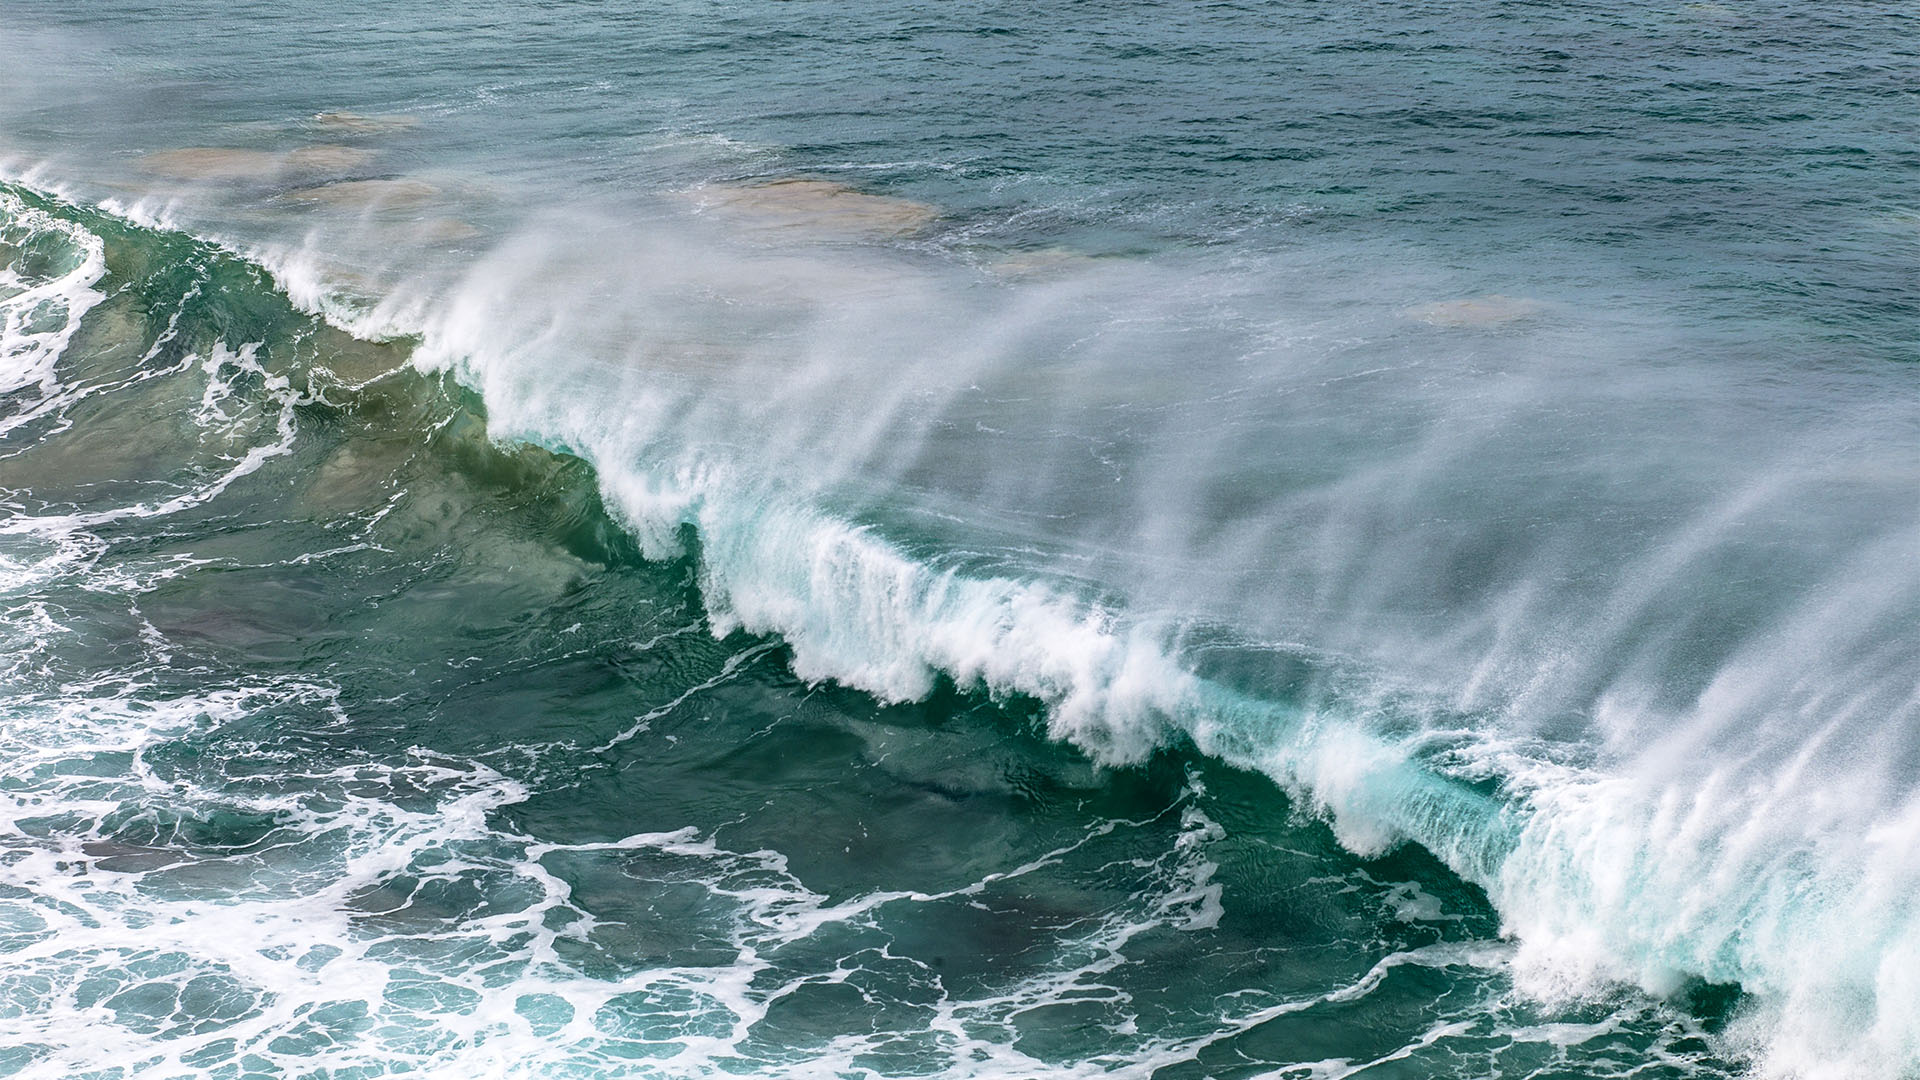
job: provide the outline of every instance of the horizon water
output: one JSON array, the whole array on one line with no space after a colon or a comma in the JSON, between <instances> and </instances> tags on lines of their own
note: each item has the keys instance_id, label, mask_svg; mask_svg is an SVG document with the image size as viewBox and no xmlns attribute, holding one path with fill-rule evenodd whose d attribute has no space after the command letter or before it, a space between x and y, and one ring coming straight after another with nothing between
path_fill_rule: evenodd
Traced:
<instances>
[{"instance_id":1,"label":"horizon water","mask_svg":"<svg viewBox=\"0 0 1920 1080\"><path fill-rule=\"evenodd\" d=\"M0 89L0 1075L31 1077L1713 1077L1920 1077L1920 14L1901 4L1341 3L887 4L61 4L0 6L14 62Z\"/></svg>"}]
</instances>

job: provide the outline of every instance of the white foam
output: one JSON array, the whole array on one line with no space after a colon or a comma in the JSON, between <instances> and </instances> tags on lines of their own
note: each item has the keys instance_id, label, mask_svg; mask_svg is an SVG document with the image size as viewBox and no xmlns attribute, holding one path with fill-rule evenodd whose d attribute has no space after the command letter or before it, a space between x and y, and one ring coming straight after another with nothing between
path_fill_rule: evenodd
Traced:
<instances>
[{"instance_id":1,"label":"white foam","mask_svg":"<svg viewBox=\"0 0 1920 1080\"><path fill-rule=\"evenodd\" d=\"M1080 840L952 891L863 893L834 901L803 886L775 851L736 852L690 827L577 845L539 841L498 826L496 811L526 798L526 789L482 766L418 752L404 760L305 765L298 784L201 786L140 764L142 754L179 738L206 738L300 710L339 711L336 692L322 684L239 685L167 700L106 687L68 688L54 708L16 694L6 700L0 812L0 883L19 891L0 906L9 963L0 994L29 988L36 1005L0 1023L0 1046L32 1054L23 1076L118 1070L180 1076L218 1075L219 1063L244 1059L265 1070L413 1069L432 1075L500 1077L591 1076L616 1067L631 1076L688 1077L770 1071L795 1076L873 1075L861 1061L876 1053L911 1053L941 1076L1147 1076L1274 1017L1366 994L1400 963L1457 963L1433 951L1389 957L1357 984L1308 1001L1253 1008L1199 1037L1142 1036L1140 1054L1056 1064L1017 1049L1019 1024L1041 1009L1102 1002L1123 1018L1134 1011L1119 981L1130 942L1155 929L1203 930L1218 913L1208 849L1222 832L1188 799L1174 841L1139 867L1140 893L1063 934L1057 963L960 994L924 965L888 954L875 922L892 905L938 905L1020 894L1020 879L1050 870L1082 848L1155 823L1096 822ZM704 890L727 961L584 971L577 958L608 925L577 905L554 859L587 860ZM880 977L926 1000L923 1026L828 1037L824 1045L783 1047L772 1061L755 1035L781 1001L810 987ZM150 845L126 842L128 806L157 823L221 814L272 822L269 838L225 850L175 838ZM483 884L490 900L481 912L435 911L420 890L435 881ZM781 952L837 933L864 942L829 968L793 968ZM68 771L102 753L135 755L124 778Z\"/></svg>"},{"instance_id":2,"label":"white foam","mask_svg":"<svg viewBox=\"0 0 1920 1080\"><path fill-rule=\"evenodd\" d=\"M36 252L40 261L29 269L17 256L0 267L0 395L14 394L36 386L40 400L52 396L58 387L57 363L88 311L106 298L94 285L107 273L102 240L76 224L29 205L17 196L0 190L0 246ZM37 413L30 407L15 409L0 419L1 435Z\"/></svg>"},{"instance_id":3,"label":"white foam","mask_svg":"<svg viewBox=\"0 0 1920 1080\"><path fill-rule=\"evenodd\" d=\"M311 399L293 388L289 377L265 371L256 357L258 344L243 345L237 352L218 342L200 365L208 380L193 420L220 443L239 443L240 453L216 452L220 470L209 479L165 498L68 513L20 514L0 521L0 536L21 536L52 542L74 537L109 523L126 520L163 517L208 503L273 459L289 454L296 436L294 418L297 407ZM248 376L257 377L264 405L252 395L236 393L236 385ZM256 427L263 419L272 424L272 442L256 442ZM46 565L51 569L62 569L70 560Z\"/></svg>"},{"instance_id":4,"label":"white foam","mask_svg":"<svg viewBox=\"0 0 1920 1080\"><path fill-rule=\"evenodd\" d=\"M1900 902L1819 903L1837 890L1898 896L1913 877L1904 857L1873 861L1848 856L1845 831L1884 804L1858 800L1795 840L1767 833L1803 813L1797 801L1821 797L1812 777L1780 777L1784 800L1761 812L1748 792L1713 808L1694 769L1665 780L1628 760L1617 774L1521 754L1499 730L1469 734L1466 774L1506 778L1505 804L1470 794L1421 763L1422 741L1383 736L1365 721L1363 701L1298 714L1206 686L1175 655L1172 626L1158 626L1036 576L999 576L939 568L868 528L815 508L801 491L770 482L712 446L684 445L686 410L704 408L627 371L604 370L623 408L604 411L605 385L585 394L541 359L568 340L561 319L504 334L493 312L512 308L521 276L483 271L424 327L423 365L451 370L485 396L496 432L570 450L596 464L610 506L656 556L678 552L682 528L698 535L702 590L717 634L739 629L782 636L803 679L838 681L895 701L925 697L940 676L998 694L1029 695L1046 704L1050 732L1109 764L1135 763L1179 735L1219 758L1264 772L1326 815L1343 845L1369 855L1415 839L1491 894L1522 947L1514 972L1522 987L1549 1001L1592 996L1623 980L1666 994L1690 976L1738 982L1768 1001L1776 1038L1757 1058L1786 1077L1822 1053L1865 1075L1893 1076L1911 1060L1920 1022L1893 972L1919 919ZM1630 641L1660 590L1723 542L1728 531L1807 479L1762 479L1666 541L1581 630L1603 643ZM1839 655L1861 632L1837 629L1835 611L1854 612L1863 627L1904 601L1888 591L1885 553L1864 549L1856 582L1879 595L1806 615L1807 650ZM1512 710L1546 710L1594 676L1597 658L1576 656L1560 669L1528 674L1508 696ZM1679 730L1707 731L1715 709L1741 720L1766 707L1752 690L1732 693L1738 659L1690 713L1672 717ZM1499 683L1537 643L1509 625L1473 670L1471 687ZM1809 901L1758 911L1741 906L1743 894L1812 890ZM1690 803L1707 848L1670 830L1660 816ZM1747 667L1764 670L1781 656L1777 643L1755 640ZM1538 628L1535 597L1504 617ZM1911 545L1912 531L1896 526L1880 547ZM1811 1032L1823 1032L1819 1054L1794 1056ZM1802 854L1804 865L1774 858L1774 841ZM851 443L870 446L884 437L856 425ZM818 388L795 381L798 402L819 401ZM1640 716L1630 727L1645 728L1648 707L1620 701ZM1700 857L1721 872L1699 875ZM1800 926L1834 927L1809 937ZM1840 936L1841 926L1876 928Z\"/></svg>"},{"instance_id":5,"label":"white foam","mask_svg":"<svg viewBox=\"0 0 1920 1080\"><path fill-rule=\"evenodd\" d=\"M1366 712L1420 699L1349 700L1298 710L1235 696L1198 678L1176 655L1177 621L1140 616L1059 576L954 569L825 507L837 479L902 433L928 439L939 407L995 362L997 341L902 362L943 370L918 400L908 379L840 401L865 371L833 367L868 331L885 335L935 288L896 267L824 266L785 254L762 261L669 246L651 266L698 265L665 285L717 289L738 273L781 305L790 296L818 337L778 342L804 354L790 365L764 353L688 361L671 338L639 343L625 359L592 353L601 339L570 326L600 265L573 266L548 295L530 293L555 245L545 240L507 246L449 296L405 288L369 305L341 298L315 252L274 264L295 300L364 335L421 334L420 367L452 371L485 397L494 433L580 454L596 466L609 504L655 557L677 552L688 528L698 537L703 592L715 630L780 634L802 678L843 682L892 701L926 696L939 678L1045 703L1051 732L1107 763L1137 763L1174 737L1273 778L1327 816L1343 844L1369 855L1413 838L1491 894L1520 945L1513 977L1542 998L1581 997L1625 979L1664 993L1691 975L1741 982L1761 1001L1746 1028L1761 1064L1779 1075L1826 1075L1824 1060L1860 1075L1896 1076L1920 1059L1920 1011L1907 970L1916 932L1911 779L1887 768L1842 774L1857 758L1823 750L1913 711L1884 692L1909 659L1858 648L1908 605L1914 577L1897 562L1915 532L1897 520L1717 665L1718 676L1689 704L1658 703L1658 646L1677 632L1642 626L1663 595L1756 515L1816 492L1829 475L1789 457L1795 468L1744 473L1752 481L1618 564L1625 576L1592 592L1556 593L1552 548L1467 620L1427 640L1390 633L1381 599L1418 560L1417 539L1368 547L1383 515L1415 508L1502 432L1503 409L1542 399L1527 379L1501 384L1473 426L1437 426L1412 459L1365 464L1283 510L1334 505L1311 552L1327 560L1315 597L1354 620L1318 624L1331 635L1381 633L1381 647L1405 644L1407 662L1470 660L1442 697L1501 716L1543 715L1591 698L1597 728L1614 733L1613 756L1576 765L1539 752L1525 729L1467 731L1445 759L1427 755L1437 729L1391 735ZM736 433L738 399L699 391L749 384L846 427L845 445L824 447L787 428L738 435L752 450L690 434ZM1018 342L1047 328L1041 313L1103 295L1087 280L1038 284L982 333ZM666 288L615 329L628 332L670 312L679 294ZM1190 496L1163 484L1153 524L1172 529ZM1256 529L1203 550L1237 558L1270 536ZM1209 919L1206 879L1194 879L1186 919ZM1209 460L1171 451L1157 464L1173 477ZM1503 785L1496 800L1447 779L1448 773ZM820 299L864 301L877 290L885 298L847 315ZM1740 757L1743 726L1772 742ZM698 363L733 363L724 379L704 381ZM1811 656L1811 679L1780 662ZM784 454L796 477L769 474ZM1338 374L1362 382L1387 368Z\"/></svg>"}]
</instances>

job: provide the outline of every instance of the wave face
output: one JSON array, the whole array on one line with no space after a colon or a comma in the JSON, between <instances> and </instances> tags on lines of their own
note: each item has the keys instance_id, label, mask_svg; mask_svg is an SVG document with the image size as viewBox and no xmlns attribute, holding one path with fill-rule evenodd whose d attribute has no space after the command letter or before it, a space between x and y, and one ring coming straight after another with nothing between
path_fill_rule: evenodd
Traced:
<instances>
[{"instance_id":1,"label":"wave face","mask_svg":"<svg viewBox=\"0 0 1920 1080\"><path fill-rule=\"evenodd\" d=\"M1920 1075L1920 694L1920 408L1914 407L1911 155L1883 121L1912 97L1899 13L1394 12L1388 28L1244 8L972 20L900 6L835 23L669 9L643 26L600 13L561 26L484 3L455 16L400 4L369 26L321 36L325 4L212 23L189 12L8 14L53 74L0 83L17 183L0 189L0 579L7 611L7 983L0 1066L24 1073L423 1070L478 1075L1458 1075Z\"/></svg>"},{"instance_id":2,"label":"wave face","mask_svg":"<svg viewBox=\"0 0 1920 1080\"><path fill-rule=\"evenodd\" d=\"M698 537L703 595L716 628L781 634L802 678L843 682L891 700L921 700L941 678L1046 704L1050 731L1109 764L1135 764L1175 739L1272 779L1325 814L1347 849L1373 855L1413 839L1488 893L1517 941L1520 984L1552 999L1621 980L1671 994L1698 978L1753 992L1767 1067L1788 1075L1907 1069L1917 1004L1903 974L1916 943L1908 827L1915 805L1909 637L1919 593L1910 469L1880 472L1913 425L1909 401L1857 402L1785 449L1753 447L1689 475L1661 475L1655 458L1697 461L1745 438L1718 428L1697 444L1664 428L1672 399L1741 396L1733 379L1707 386L1610 354L1605 376L1559 360L1517 378L1459 434L1462 418L1419 416L1412 444L1311 491L1240 489L1203 539L1139 543L1162 565L1135 567L1094 546L1115 525L1100 506L1073 513L1074 494L1092 483L1024 441L1004 450L968 439L968 476L914 480L904 503L941 522L958 499L934 485L972 482L981 467L1041 489L1056 518L1026 552L981 546L975 525L905 524L906 543L809 505L866 498L867 468L895 469L904 446L945 470L954 431L989 422L957 383L1008 415L1014 391L983 385L987 373L1037 383L1045 376L962 355L831 337L797 376L754 354L689 396L657 386L653 364L570 363L543 339L519 342L482 314L527 298L550 271L533 252L481 264L425 334L424 364L448 364L491 403L498 430L579 453L599 466L608 503L654 555L671 555L685 526ZM1159 538L1207 514L1159 477L1201 478L1182 436L1109 444L1150 485L1127 528ZM1074 304L1014 297L1019 314L955 315L952 321L993 324L1087 305L1147 317L1156 289L1080 279ZM876 403L861 382L884 357L917 354L959 403ZM1626 423L1612 402L1654 398L1659 428L1587 447L1600 459L1572 469L1558 447L1574 428ZM1301 531L1314 538L1304 585L1251 559ZM834 483L757 485L784 462L829 462ZM1056 409L1067 384L1111 384L1075 363L1033 399ZM837 413L850 419L817 445L790 418ZM1603 479L1568 472L1620 470L1625 504L1594 499ZM1432 406L1426 385L1411 404L1389 390L1368 416ZM908 292L919 322L943 322L930 286ZM1845 439L1877 429L1887 440L1861 458L1837 449ZM834 463L850 427L877 460ZM732 445L725 427L761 431L773 453ZM819 311L859 309L857 294L813 299ZM782 385L759 413L746 384ZM1331 594L1333 626L1301 612ZM1053 336L1045 314L1011 333ZM1123 600L1086 584L1126 581ZM1322 399L1299 408L1315 417L1341 407ZM1844 489L1878 491L1846 510ZM1491 445L1507 475L1487 475ZM640 407L608 414L605 396ZM643 278L670 279L666 257Z\"/></svg>"}]
</instances>

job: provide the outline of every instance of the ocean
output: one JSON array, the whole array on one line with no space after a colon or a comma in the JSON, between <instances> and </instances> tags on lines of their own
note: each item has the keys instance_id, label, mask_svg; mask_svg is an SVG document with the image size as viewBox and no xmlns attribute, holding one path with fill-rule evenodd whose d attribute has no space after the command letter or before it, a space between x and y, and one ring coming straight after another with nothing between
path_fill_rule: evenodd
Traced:
<instances>
[{"instance_id":1,"label":"ocean","mask_svg":"<svg viewBox=\"0 0 1920 1080\"><path fill-rule=\"evenodd\" d=\"M1045 3L133 2L0 4L0 1070L28 1078L658 1077L1884 1079L1920 1076L1920 11L1907 3L1121 0Z\"/></svg>"}]
</instances>

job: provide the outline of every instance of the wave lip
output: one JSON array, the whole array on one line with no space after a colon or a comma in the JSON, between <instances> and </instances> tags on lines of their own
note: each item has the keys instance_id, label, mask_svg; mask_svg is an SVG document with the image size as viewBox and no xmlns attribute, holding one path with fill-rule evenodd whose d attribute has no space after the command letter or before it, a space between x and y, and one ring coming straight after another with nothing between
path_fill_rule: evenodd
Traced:
<instances>
[{"instance_id":1,"label":"wave lip","mask_svg":"<svg viewBox=\"0 0 1920 1080\"><path fill-rule=\"evenodd\" d=\"M1582 768L1544 765L1486 743L1466 752L1478 761L1464 769L1439 762L1420 743L1384 737L1352 717L1252 697L1195 675L1158 632L1035 581L973 577L919 563L866 528L771 500L704 491L680 499L621 505L643 534L691 523L700 537L701 579L714 630L777 634L791 645L795 672L810 681L836 680L893 701L923 698L942 675L965 687L1034 697L1046 705L1049 731L1109 765L1135 764L1179 738L1230 764L1263 773L1324 816L1347 849L1369 856L1414 841L1488 893L1520 947L1513 968L1520 985L1547 1001L1583 997L1622 981L1668 996L1695 980L1740 984L1757 1002L1735 1034L1773 1075L1805 1077L1907 1076L1920 1057L1920 859L1920 800L1855 843L1840 834L1845 816L1796 829L1801 810L1762 805L1758 814L1735 790L1682 791ZM680 518L644 518L673 503L693 508Z\"/></svg>"},{"instance_id":2,"label":"wave lip","mask_svg":"<svg viewBox=\"0 0 1920 1080\"><path fill-rule=\"evenodd\" d=\"M1148 624L1045 578L971 573L922 556L780 484L672 440L667 399L640 401L616 417L569 393L538 358L552 341L480 331L500 284L481 273L450 305L430 310L417 362L429 370L449 370L484 396L495 432L578 454L594 464L610 508L655 557L678 552L683 529L696 535L702 588L714 630L777 634L791 645L795 672L811 681L833 680L894 701L925 697L941 677L994 694L1030 696L1045 705L1049 731L1109 765L1135 764L1173 741L1269 777L1324 816L1349 850L1372 855L1411 840L1488 893L1520 945L1514 978L1544 999L1583 998L1625 981L1668 995L1694 980L1741 984L1755 1000L1735 1035L1770 1074L1802 1077L1905 1076L1920 1062L1920 1017L1901 974L1917 921L1901 890L1920 879L1908 861L1850 862L1837 832L1813 830L1786 841L1794 856L1773 860L1744 853L1739 808L1757 809L1772 827L1798 812L1783 802L1704 801L1693 839L1674 826L1690 799L1687 776L1646 775L1538 758L1494 730L1443 733L1370 723L1361 701L1301 706L1248 694L1202 677L1179 652L1176 626ZM1841 941L1839 928L1862 923L1879 929Z\"/></svg>"},{"instance_id":3,"label":"wave lip","mask_svg":"<svg viewBox=\"0 0 1920 1080\"><path fill-rule=\"evenodd\" d=\"M539 353L481 349L486 332L448 324L475 308L474 304L422 305L420 366L448 368L485 398L496 432L578 454L595 465L609 505L655 557L672 552L689 527L697 535L702 592L717 634L739 629L783 636L803 679L839 681L892 701L925 697L941 677L994 693L1028 695L1046 705L1050 732L1109 764L1137 763L1174 739L1272 778L1323 812L1348 848L1370 854L1411 839L1488 892L1522 945L1519 972L1544 994L1591 992L1596 982L1624 978L1664 992L1693 977L1740 982L1763 1000L1744 1030L1770 1071L1793 1076L1908 1075L1920 1059L1920 1010L1913 978L1916 922L1913 800L1852 847L1834 837L1853 818L1829 810L1840 797L1797 801L1820 778L1785 770L1773 801L1759 800L1736 769L1724 788L1688 791L1652 778L1542 763L1488 740L1442 764L1417 739L1387 735L1333 706L1308 709L1247 695L1203 678L1181 658L1171 633L1046 579L976 574L941 566L772 482L661 441L642 408L609 417L602 397L581 398L548 378ZM1809 819L1800 833L1776 831L1784 814ZM1756 807L1765 811L1749 830L1740 812Z\"/></svg>"}]
</instances>

